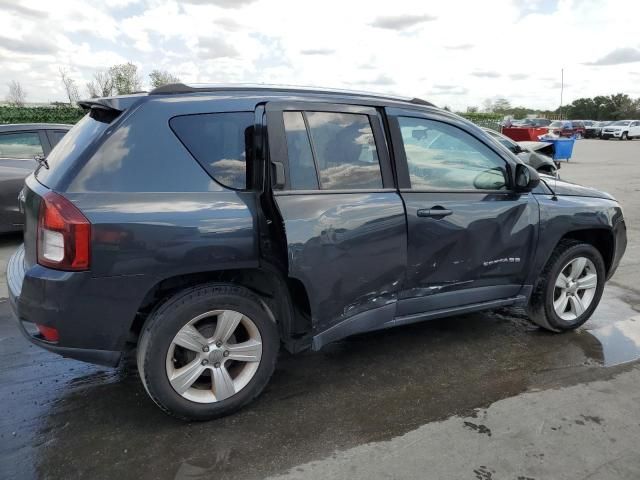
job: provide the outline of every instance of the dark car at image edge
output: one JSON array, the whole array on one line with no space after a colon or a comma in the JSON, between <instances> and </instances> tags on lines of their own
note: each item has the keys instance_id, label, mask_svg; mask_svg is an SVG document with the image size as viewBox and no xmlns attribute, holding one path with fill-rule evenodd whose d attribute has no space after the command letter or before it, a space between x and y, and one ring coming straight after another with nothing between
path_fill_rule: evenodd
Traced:
<instances>
[{"instance_id":1,"label":"dark car at image edge","mask_svg":"<svg viewBox=\"0 0 640 480\"><path fill-rule=\"evenodd\" d=\"M23 216L18 207L18 195L22 188L25 178L34 171L37 165L36 157L48 155L53 148L73 125L64 124L31 123L27 124L6 124L0 125L0 234L21 231L23 227Z\"/></svg>"},{"instance_id":2,"label":"dark car at image edge","mask_svg":"<svg viewBox=\"0 0 640 480\"><path fill-rule=\"evenodd\" d=\"M90 112L68 133L26 183L20 200L25 216L24 244L11 258L7 272L10 301L23 334L33 343L61 355L104 365L117 365L125 351L135 346L140 377L149 397L166 412L183 419L204 420L228 414L247 404L263 390L273 372L280 346L293 353L321 347L354 334L509 305L525 306L533 323L558 333L582 326L597 307L606 281L615 272L626 246L626 229L620 205L608 194L539 174L473 124L423 100L344 91L248 86L188 86L176 83L144 94L98 99L81 103Z\"/></svg>"}]
</instances>

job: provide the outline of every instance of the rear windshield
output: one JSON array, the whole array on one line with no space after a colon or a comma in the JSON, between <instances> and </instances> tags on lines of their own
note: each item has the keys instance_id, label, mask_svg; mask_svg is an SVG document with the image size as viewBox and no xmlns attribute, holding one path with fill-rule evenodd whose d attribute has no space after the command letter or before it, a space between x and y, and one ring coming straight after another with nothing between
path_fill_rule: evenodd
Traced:
<instances>
[{"instance_id":1,"label":"rear windshield","mask_svg":"<svg viewBox=\"0 0 640 480\"><path fill-rule=\"evenodd\" d=\"M52 188L58 183L63 175L82 153L92 141L98 137L108 128L109 124L95 120L87 114L70 130L66 134L53 149L50 153L47 158L48 169L44 166L38 169L36 176L41 183Z\"/></svg>"}]
</instances>

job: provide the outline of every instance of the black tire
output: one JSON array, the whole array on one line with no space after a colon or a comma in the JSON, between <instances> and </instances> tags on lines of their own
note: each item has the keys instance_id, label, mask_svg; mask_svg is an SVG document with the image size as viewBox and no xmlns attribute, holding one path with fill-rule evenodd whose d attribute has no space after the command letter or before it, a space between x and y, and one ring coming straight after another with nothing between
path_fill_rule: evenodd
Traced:
<instances>
[{"instance_id":1,"label":"black tire","mask_svg":"<svg viewBox=\"0 0 640 480\"><path fill-rule=\"evenodd\" d=\"M621 136L621 140L627 140L629 139L628 134L627 132L623 132Z\"/></svg>"},{"instance_id":2,"label":"black tire","mask_svg":"<svg viewBox=\"0 0 640 480\"><path fill-rule=\"evenodd\" d=\"M600 252L592 245L573 240L562 240L554 250L538 280L531 297L527 312L531 321L543 328L555 332L562 332L572 330L579 327L587 321L598 306L604 288L606 272L605 265ZM594 297L589 306L584 313L571 322L561 319L557 314L553 306L555 283L558 276L569 261L580 256L585 257L591 260L596 268L597 278L597 284Z\"/></svg>"},{"instance_id":3,"label":"black tire","mask_svg":"<svg viewBox=\"0 0 640 480\"><path fill-rule=\"evenodd\" d=\"M174 295L160 305L149 317L143 327L137 351L137 363L140 376L145 389L153 401L166 413L180 419L191 421L204 421L231 414L247 404L260 394L268 382L274 370L280 344L277 326L265 309L264 305L257 296L245 288L229 284L206 284L200 286L189 288ZM200 403L188 400L176 392L169 382L166 367L167 352L177 332L192 319L205 312L225 309L234 310L250 318L259 330L262 341L262 354L257 371L247 385L238 392L226 399L212 403Z\"/></svg>"}]
</instances>

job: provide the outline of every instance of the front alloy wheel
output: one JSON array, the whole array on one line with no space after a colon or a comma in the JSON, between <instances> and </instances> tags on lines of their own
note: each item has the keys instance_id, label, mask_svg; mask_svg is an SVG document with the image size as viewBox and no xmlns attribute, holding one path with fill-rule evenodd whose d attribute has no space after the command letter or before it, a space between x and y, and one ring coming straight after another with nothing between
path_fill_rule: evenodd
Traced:
<instances>
[{"instance_id":1,"label":"front alloy wheel","mask_svg":"<svg viewBox=\"0 0 640 480\"><path fill-rule=\"evenodd\" d=\"M585 257L577 257L570 261L560 272L555 282L554 297L553 303L556 314L563 320L569 322L573 322L587 310L593 301L598 283L598 276L595 266L592 261Z\"/></svg>"},{"instance_id":2,"label":"front alloy wheel","mask_svg":"<svg viewBox=\"0 0 640 480\"><path fill-rule=\"evenodd\" d=\"M606 269L601 253L593 245L570 239L564 239L557 245L540 275L533 292L527 309L530 319L538 325L550 331L561 332L574 329L585 323L594 312L602 296L606 275Z\"/></svg>"}]
</instances>

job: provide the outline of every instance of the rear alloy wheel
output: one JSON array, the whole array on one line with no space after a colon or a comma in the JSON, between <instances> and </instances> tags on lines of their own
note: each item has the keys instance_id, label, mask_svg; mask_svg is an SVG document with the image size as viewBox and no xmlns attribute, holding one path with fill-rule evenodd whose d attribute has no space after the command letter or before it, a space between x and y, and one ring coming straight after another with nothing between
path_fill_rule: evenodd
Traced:
<instances>
[{"instance_id":1,"label":"rear alloy wheel","mask_svg":"<svg viewBox=\"0 0 640 480\"><path fill-rule=\"evenodd\" d=\"M197 316L184 326L175 336L167 353L166 360L166 369L169 380L175 391L187 400L200 403L212 403L227 399L244 388L254 376L259 366L262 353L262 341L259 330L249 317L233 310L214 310Z\"/></svg>"},{"instance_id":2,"label":"rear alloy wheel","mask_svg":"<svg viewBox=\"0 0 640 480\"><path fill-rule=\"evenodd\" d=\"M604 287L606 272L604 262L599 251L591 245L574 240L563 240L557 246L542 273L532 294L528 310L529 317L536 324L546 329L556 332L560 332L574 329L585 323L590 317L599 303Z\"/></svg>"},{"instance_id":3,"label":"rear alloy wheel","mask_svg":"<svg viewBox=\"0 0 640 480\"><path fill-rule=\"evenodd\" d=\"M279 336L277 327L262 301L251 292L243 287L227 284L209 284L188 289L173 296L152 313L143 328L138 347L137 357L139 373L146 391L158 406L167 413L185 420L206 420L230 414L248 403L262 392L273 372L279 348Z\"/></svg>"}]
</instances>

